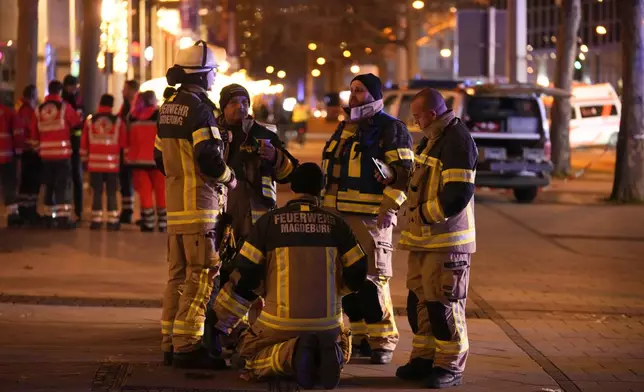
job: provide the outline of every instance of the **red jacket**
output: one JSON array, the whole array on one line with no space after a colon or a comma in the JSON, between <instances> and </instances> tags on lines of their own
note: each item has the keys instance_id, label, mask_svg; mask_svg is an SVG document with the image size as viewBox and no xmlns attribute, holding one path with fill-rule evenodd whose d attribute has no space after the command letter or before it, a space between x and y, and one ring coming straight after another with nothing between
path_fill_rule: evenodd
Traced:
<instances>
[{"instance_id":1,"label":"red jacket","mask_svg":"<svg viewBox=\"0 0 644 392\"><path fill-rule=\"evenodd\" d=\"M154 159L154 146L157 133L157 121L159 113L158 107L157 106L147 107L131 112L128 130L128 147L126 155L126 161L128 165L140 167L156 167Z\"/></svg>"},{"instance_id":2,"label":"red jacket","mask_svg":"<svg viewBox=\"0 0 644 392\"><path fill-rule=\"evenodd\" d=\"M40 155L43 160L54 160L69 159L72 153L72 149L70 141L72 130L77 129L81 126L82 121L72 106L62 100L61 96L57 95L50 95L45 98L45 102L39 106L36 110L32 125L35 133Z\"/></svg>"},{"instance_id":3,"label":"red jacket","mask_svg":"<svg viewBox=\"0 0 644 392\"><path fill-rule=\"evenodd\" d=\"M28 102L21 98L17 115L24 126L25 149L30 150L36 150L38 143L37 136L33 127L33 120L35 116L35 109Z\"/></svg>"},{"instance_id":4,"label":"red jacket","mask_svg":"<svg viewBox=\"0 0 644 392\"><path fill-rule=\"evenodd\" d=\"M19 156L21 154L24 147L24 136L23 123L12 108L0 104L0 164L11 162L15 156Z\"/></svg>"},{"instance_id":5,"label":"red jacket","mask_svg":"<svg viewBox=\"0 0 644 392\"><path fill-rule=\"evenodd\" d=\"M120 166L120 157L121 149L126 148L127 138L125 125L119 117L113 114L110 107L106 107L100 106L96 114L88 117L82 134L81 145L81 155L84 161L88 162L88 168L89 172L105 172L110 173L119 172Z\"/></svg>"}]
</instances>

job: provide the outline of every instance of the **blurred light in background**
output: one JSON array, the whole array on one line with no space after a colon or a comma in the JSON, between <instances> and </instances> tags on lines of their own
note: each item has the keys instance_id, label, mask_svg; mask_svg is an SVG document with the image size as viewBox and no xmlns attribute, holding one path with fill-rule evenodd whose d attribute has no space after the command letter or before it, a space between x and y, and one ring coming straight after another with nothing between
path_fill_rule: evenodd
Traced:
<instances>
[{"instance_id":1,"label":"blurred light in background","mask_svg":"<svg viewBox=\"0 0 644 392\"><path fill-rule=\"evenodd\" d=\"M452 52L450 49L446 48L442 49L441 49L440 53L441 57L448 58L451 56Z\"/></svg>"},{"instance_id":2,"label":"blurred light in background","mask_svg":"<svg viewBox=\"0 0 644 392\"><path fill-rule=\"evenodd\" d=\"M271 74L274 72L274 67L269 65L269 66L266 67L266 73Z\"/></svg>"},{"instance_id":3,"label":"blurred light in background","mask_svg":"<svg viewBox=\"0 0 644 392\"><path fill-rule=\"evenodd\" d=\"M280 70L279 72L278 70L277 77L281 79L282 79L286 77L286 72L282 70Z\"/></svg>"},{"instance_id":4,"label":"blurred light in background","mask_svg":"<svg viewBox=\"0 0 644 392\"><path fill-rule=\"evenodd\" d=\"M194 45L195 41L190 37L182 37L179 41L179 48L181 49L185 49Z\"/></svg>"},{"instance_id":5,"label":"blurred light in background","mask_svg":"<svg viewBox=\"0 0 644 392\"><path fill-rule=\"evenodd\" d=\"M283 106L283 108L285 111L292 112L297 102L296 98L292 97L287 97L289 98L284 99Z\"/></svg>"},{"instance_id":6,"label":"blurred light in background","mask_svg":"<svg viewBox=\"0 0 644 392\"><path fill-rule=\"evenodd\" d=\"M154 56L154 50L152 46L149 46L144 49L144 58L149 62L153 60Z\"/></svg>"},{"instance_id":7,"label":"blurred light in background","mask_svg":"<svg viewBox=\"0 0 644 392\"><path fill-rule=\"evenodd\" d=\"M350 71L354 74L356 74L360 72L360 66L355 64L350 67Z\"/></svg>"},{"instance_id":8,"label":"blurred light in background","mask_svg":"<svg viewBox=\"0 0 644 392\"><path fill-rule=\"evenodd\" d=\"M418 10L423 9L425 5L424 1L419 0L415 0L412 4L412 6L413 8Z\"/></svg>"},{"instance_id":9,"label":"blurred light in background","mask_svg":"<svg viewBox=\"0 0 644 392\"><path fill-rule=\"evenodd\" d=\"M314 69L311 71L311 75L314 77L319 77L321 75L321 71L318 69Z\"/></svg>"}]
</instances>

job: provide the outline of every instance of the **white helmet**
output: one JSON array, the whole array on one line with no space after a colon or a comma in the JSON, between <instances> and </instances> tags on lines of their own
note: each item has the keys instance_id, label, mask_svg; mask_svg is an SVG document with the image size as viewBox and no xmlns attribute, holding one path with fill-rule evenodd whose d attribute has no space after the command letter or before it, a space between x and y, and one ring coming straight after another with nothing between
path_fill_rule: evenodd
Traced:
<instances>
[{"instance_id":1,"label":"white helmet","mask_svg":"<svg viewBox=\"0 0 644 392\"><path fill-rule=\"evenodd\" d=\"M212 51L202 39L196 42L194 46L179 50L175 60L175 65L183 69L186 74L189 74L203 72L218 68L218 64Z\"/></svg>"}]
</instances>

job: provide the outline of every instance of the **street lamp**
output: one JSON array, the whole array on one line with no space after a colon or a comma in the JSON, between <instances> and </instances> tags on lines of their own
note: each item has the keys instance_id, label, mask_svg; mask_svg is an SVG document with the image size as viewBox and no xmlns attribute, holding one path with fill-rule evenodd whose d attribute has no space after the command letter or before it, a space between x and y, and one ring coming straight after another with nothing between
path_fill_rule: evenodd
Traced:
<instances>
[{"instance_id":1,"label":"street lamp","mask_svg":"<svg viewBox=\"0 0 644 392\"><path fill-rule=\"evenodd\" d=\"M317 44L316 44L312 42L308 44L308 49L312 51L315 51L317 48Z\"/></svg>"},{"instance_id":2,"label":"street lamp","mask_svg":"<svg viewBox=\"0 0 644 392\"><path fill-rule=\"evenodd\" d=\"M318 69L313 69L311 72L311 74L312 76L317 78L318 77L321 75L321 71Z\"/></svg>"},{"instance_id":3,"label":"street lamp","mask_svg":"<svg viewBox=\"0 0 644 392\"><path fill-rule=\"evenodd\" d=\"M348 50L344 50L343 52L343 56L347 58L351 57L351 52Z\"/></svg>"},{"instance_id":4,"label":"street lamp","mask_svg":"<svg viewBox=\"0 0 644 392\"><path fill-rule=\"evenodd\" d=\"M275 71L274 67L269 65L269 66L266 67L266 73L271 74Z\"/></svg>"},{"instance_id":5,"label":"street lamp","mask_svg":"<svg viewBox=\"0 0 644 392\"><path fill-rule=\"evenodd\" d=\"M425 5L424 1L418 0L417 0L412 3L412 7L417 10L423 9Z\"/></svg>"},{"instance_id":6,"label":"street lamp","mask_svg":"<svg viewBox=\"0 0 644 392\"><path fill-rule=\"evenodd\" d=\"M358 74L360 72L360 68L359 65L355 64L350 67L350 71L354 74Z\"/></svg>"},{"instance_id":7,"label":"street lamp","mask_svg":"<svg viewBox=\"0 0 644 392\"><path fill-rule=\"evenodd\" d=\"M596 27L596 33L600 35L605 35L607 33L607 29L604 26L600 25Z\"/></svg>"},{"instance_id":8,"label":"street lamp","mask_svg":"<svg viewBox=\"0 0 644 392\"><path fill-rule=\"evenodd\" d=\"M318 65L324 65L326 63L326 59L323 57L318 57L316 61Z\"/></svg>"},{"instance_id":9,"label":"street lamp","mask_svg":"<svg viewBox=\"0 0 644 392\"><path fill-rule=\"evenodd\" d=\"M286 74L286 72L282 70L280 70L279 72L278 70L277 76L278 78L283 79L285 78Z\"/></svg>"}]
</instances>

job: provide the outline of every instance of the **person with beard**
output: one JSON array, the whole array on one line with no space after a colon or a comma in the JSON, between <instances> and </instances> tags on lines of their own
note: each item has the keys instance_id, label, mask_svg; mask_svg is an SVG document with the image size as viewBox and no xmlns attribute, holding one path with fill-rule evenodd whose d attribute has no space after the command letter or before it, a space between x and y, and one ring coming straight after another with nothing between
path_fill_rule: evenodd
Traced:
<instances>
[{"instance_id":1,"label":"person with beard","mask_svg":"<svg viewBox=\"0 0 644 392\"><path fill-rule=\"evenodd\" d=\"M403 229L399 248L410 251L408 258L407 287L411 292L408 300L412 304L417 300L416 311L412 326L414 330L413 346L409 362L397 370L396 376L402 379L423 381L425 387L439 389L461 384L469 349L465 311L471 256L476 250L474 206L475 173L478 157L477 147L468 129L447 105L439 91L429 88L418 93L411 102L411 113L425 135L416 151L416 165L408 190L409 199L406 204L408 227Z\"/></svg>"},{"instance_id":2,"label":"person with beard","mask_svg":"<svg viewBox=\"0 0 644 392\"><path fill-rule=\"evenodd\" d=\"M392 229L397 223L397 213L406 199L405 193L413 162L412 142L410 133L404 123L384 113L383 108L381 80L371 73L355 76L350 85L351 93L347 113L349 120L341 122L323 150L323 168L326 174L326 184L323 202L324 207L340 213L351 226L369 259L368 279L358 293L345 296L342 305L349 319L353 338L353 353L357 356L368 356L374 364L390 364L399 336L394 318L388 281L392 276ZM374 158L389 166L388 185L381 184L377 178L377 169Z\"/></svg>"},{"instance_id":3,"label":"person with beard","mask_svg":"<svg viewBox=\"0 0 644 392\"><path fill-rule=\"evenodd\" d=\"M230 147L228 155L228 162L235 172L239 185L228 194L227 213L231 216L234 236L239 244L248 234L253 224L266 212L277 206L277 194L276 183L288 183L290 176L298 162L284 147L282 142L275 133L249 116L250 95L242 85L232 84L223 88L220 94L220 107L223 113L217 120L219 128L226 131Z\"/></svg>"},{"instance_id":4,"label":"person with beard","mask_svg":"<svg viewBox=\"0 0 644 392\"><path fill-rule=\"evenodd\" d=\"M132 169L125 161L124 157L121 158L121 166L119 174L121 198L121 204L120 223L124 224L128 224L132 223L134 210L134 193ZM122 91L123 102L118 114L122 121L127 124L134 100L140 88L139 82L135 80L128 80L124 83Z\"/></svg>"},{"instance_id":5,"label":"person with beard","mask_svg":"<svg viewBox=\"0 0 644 392\"><path fill-rule=\"evenodd\" d=\"M84 116L84 109L81 96L79 90L79 84L78 79L72 75L67 75L63 80L63 90L62 97L65 102L69 103L76 112L81 121L78 128L72 129L71 132L72 158L71 156L73 190L74 211L78 221L82 221L83 201L83 167L80 152L80 148Z\"/></svg>"}]
</instances>

